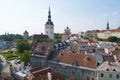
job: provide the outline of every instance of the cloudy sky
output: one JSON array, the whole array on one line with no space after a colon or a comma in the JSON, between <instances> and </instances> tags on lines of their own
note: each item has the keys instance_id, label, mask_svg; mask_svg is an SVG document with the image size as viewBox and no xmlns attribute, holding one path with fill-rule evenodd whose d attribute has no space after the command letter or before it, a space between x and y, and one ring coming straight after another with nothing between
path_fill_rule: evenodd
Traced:
<instances>
[{"instance_id":1,"label":"cloudy sky","mask_svg":"<svg viewBox=\"0 0 120 80\"><path fill-rule=\"evenodd\" d=\"M55 26L55 33L63 33L65 28L68 26L70 27L72 33L77 33L83 31L95 29L105 29L107 21L109 21L110 25L110 28L114 29L120 26L120 0L0 0L0 34L4 34L6 32L18 34L24 34L22 33L26 30L31 34L29 35L36 34L40 34L42 31L44 34L44 30L45 24L47 20L48 14L48 10L50 4L52 19L52 20Z\"/></svg>"}]
</instances>

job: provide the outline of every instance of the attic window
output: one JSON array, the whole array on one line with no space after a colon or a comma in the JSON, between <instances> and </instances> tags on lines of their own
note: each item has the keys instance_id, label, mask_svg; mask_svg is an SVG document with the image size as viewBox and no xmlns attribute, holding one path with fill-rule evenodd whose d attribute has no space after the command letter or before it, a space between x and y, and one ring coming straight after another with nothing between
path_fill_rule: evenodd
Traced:
<instances>
[{"instance_id":1,"label":"attic window","mask_svg":"<svg viewBox=\"0 0 120 80\"><path fill-rule=\"evenodd\" d=\"M108 67L106 70L107 71L109 71Z\"/></svg>"},{"instance_id":2,"label":"attic window","mask_svg":"<svg viewBox=\"0 0 120 80\"><path fill-rule=\"evenodd\" d=\"M59 60L57 57L55 58L54 59L55 62L59 62Z\"/></svg>"},{"instance_id":3,"label":"attic window","mask_svg":"<svg viewBox=\"0 0 120 80\"><path fill-rule=\"evenodd\" d=\"M64 53L61 53L61 57L63 54Z\"/></svg>"},{"instance_id":4,"label":"attic window","mask_svg":"<svg viewBox=\"0 0 120 80\"><path fill-rule=\"evenodd\" d=\"M40 47L42 48L42 51L45 51L45 46Z\"/></svg>"},{"instance_id":5,"label":"attic window","mask_svg":"<svg viewBox=\"0 0 120 80\"><path fill-rule=\"evenodd\" d=\"M88 61L91 61L91 58L90 57L86 57L87 62Z\"/></svg>"},{"instance_id":6,"label":"attic window","mask_svg":"<svg viewBox=\"0 0 120 80\"><path fill-rule=\"evenodd\" d=\"M78 66L78 62L76 61L74 61L73 60L72 65L77 66Z\"/></svg>"},{"instance_id":7,"label":"attic window","mask_svg":"<svg viewBox=\"0 0 120 80\"><path fill-rule=\"evenodd\" d=\"M113 71L116 71L116 69L113 69Z\"/></svg>"}]
</instances>

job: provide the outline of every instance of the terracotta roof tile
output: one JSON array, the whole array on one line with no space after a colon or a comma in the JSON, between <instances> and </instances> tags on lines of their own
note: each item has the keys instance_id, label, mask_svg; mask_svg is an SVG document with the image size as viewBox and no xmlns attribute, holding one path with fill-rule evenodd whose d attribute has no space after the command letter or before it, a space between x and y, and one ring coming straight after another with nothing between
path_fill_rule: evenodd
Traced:
<instances>
[{"instance_id":1,"label":"terracotta roof tile","mask_svg":"<svg viewBox=\"0 0 120 80\"><path fill-rule=\"evenodd\" d=\"M38 70L42 69L42 66L37 66L39 67L33 68L30 70L31 73Z\"/></svg>"},{"instance_id":2,"label":"terracotta roof tile","mask_svg":"<svg viewBox=\"0 0 120 80\"><path fill-rule=\"evenodd\" d=\"M76 53L71 53L63 52L65 53L61 53L63 54L59 56L59 61L63 63L72 64L72 62L77 61L78 65L81 66L93 68L96 68L96 60L94 56L92 55L87 54L83 53L78 53L80 54Z\"/></svg>"},{"instance_id":3,"label":"terracotta roof tile","mask_svg":"<svg viewBox=\"0 0 120 80\"><path fill-rule=\"evenodd\" d=\"M103 61L106 61L115 62L115 60L113 56L114 55L103 55Z\"/></svg>"},{"instance_id":4,"label":"terracotta roof tile","mask_svg":"<svg viewBox=\"0 0 120 80\"><path fill-rule=\"evenodd\" d=\"M42 78L44 80L48 79L48 72L50 72L52 76L52 80L58 80L56 79L63 80L64 80L63 76L60 75L56 72L52 72L50 67L41 69L41 66L34 68L29 71L31 71L33 76L34 76L35 80L42 80L41 79ZM42 77L40 78L39 75L40 76ZM37 78L39 77L39 79Z\"/></svg>"},{"instance_id":5,"label":"terracotta roof tile","mask_svg":"<svg viewBox=\"0 0 120 80\"><path fill-rule=\"evenodd\" d=\"M51 44L50 43L40 42L42 43L39 42L34 45L32 50L31 53L34 54L47 55L48 53L48 48L50 48ZM42 47L44 47L44 50L42 50Z\"/></svg>"},{"instance_id":6,"label":"terracotta roof tile","mask_svg":"<svg viewBox=\"0 0 120 80\"><path fill-rule=\"evenodd\" d=\"M120 51L111 51L113 55L114 54L120 54Z\"/></svg>"}]
</instances>

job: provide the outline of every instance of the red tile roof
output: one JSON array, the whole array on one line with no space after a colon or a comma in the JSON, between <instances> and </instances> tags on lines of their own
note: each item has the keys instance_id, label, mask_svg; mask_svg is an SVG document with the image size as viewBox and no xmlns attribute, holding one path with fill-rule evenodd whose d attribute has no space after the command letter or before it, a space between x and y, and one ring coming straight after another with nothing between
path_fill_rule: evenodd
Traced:
<instances>
[{"instance_id":1,"label":"red tile roof","mask_svg":"<svg viewBox=\"0 0 120 80\"><path fill-rule=\"evenodd\" d=\"M33 68L30 70L31 73L35 71L43 69L42 68L42 66L37 66L39 67Z\"/></svg>"},{"instance_id":2,"label":"red tile roof","mask_svg":"<svg viewBox=\"0 0 120 80\"><path fill-rule=\"evenodd\" d=\"M50 67L41 69L40 70L41 66L38 67L34 68L29 71L31 71L33 76L34 76L35 80L41 80L42 77L43 80L49 79L48 78L48 72L50 72L52 76L52 80L58 80L56 79L63 80L64 80L63 76L60 75L56 72L52 72ZM37 69L38 69L38 70L37 71ZM41 78L40 77L41 75Z\"/></svg>"},{"instance_id":3,"label":"red tile roof","mask_svg":"<svg viewBox=\"0 0 120 80\"><path fill-rule=\"evenodd\" d=\"M120 54L120 51L111 51L113 55L114 54Z\"/></svg>"},{"instance_id":4,"label":"red tile roof","mask_svg":"<svg viewBox=\"0 0 120 80\"><path fill-rule=\"evenodd\" d=\"M41 52L45 53L42 55L47 55L48 53L48 47L49 49L51 45L52 44L43 42L39 42L35 44L32 49L31 53L34 54ZM44 46L45 48L45 50L43 52L40 48L40 46Z\"/></svg>"},{"instance_id":5,"label":"red tile roof","mask_svg":"<svg viewBox=\"0 0 120 80\"><path fill-rule=\"evenodd\" d=\"M46 68L32 72L32 74L33 76L38 77L39 75L43 76L42 75L48 74L46 73L51 72L51 68L49 67L47 68Z\"/></svg>"},{"instance_id":6,"label":"red tile roof","mask_svg":"<svg viewBox=\"0 0 120 80\"><path fill-rule=\"evenodd\" d=\"M83 53L78 53L80 54L76 53L71 53L66 52L62 53L62 55L59 55L59 61L63 63L71 64L75 61L77 61L78 65L81 66L92 68L96 68L97 67L96 64L96 60L94 56L92 55L87 54Z\"/></svg>"},{"instance_id":7,"label":"red tile roof","mask_svg":"<svg viewBox=\"0 0 120 80\"><path fill-rule=\"evenodd\" d=\"M113 56L114 55L107 56L109 55L103 55L103 61L106 61L115 62L115 60Z\"/></svg>"}]
</instances>

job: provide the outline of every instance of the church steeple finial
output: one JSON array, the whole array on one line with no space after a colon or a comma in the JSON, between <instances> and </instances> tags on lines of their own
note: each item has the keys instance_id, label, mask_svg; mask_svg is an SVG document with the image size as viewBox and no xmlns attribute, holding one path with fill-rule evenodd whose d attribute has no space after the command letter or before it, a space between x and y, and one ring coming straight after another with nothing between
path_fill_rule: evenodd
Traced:
<instances>
[{"instance_id":1,"label":"church steeple finial","mask_svg":"<svg viewBox=\"0 0 120 80\"><path fill-rule=\"evenodd\" d=\"M48 17L48 21L51 21L51 14L50 7L49 5Z\"/></svg>"},{"instance_id":2,"label":"church steeple finial","mask_svg":"<svg viewBox=\"0 0 120 80\"><path fill-rule=\"evenodd\" d=\"M108 29L110 29L108 20L107 22L107 26L106 29L110 30Z\"/></svg>"}]
</instances>

